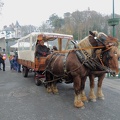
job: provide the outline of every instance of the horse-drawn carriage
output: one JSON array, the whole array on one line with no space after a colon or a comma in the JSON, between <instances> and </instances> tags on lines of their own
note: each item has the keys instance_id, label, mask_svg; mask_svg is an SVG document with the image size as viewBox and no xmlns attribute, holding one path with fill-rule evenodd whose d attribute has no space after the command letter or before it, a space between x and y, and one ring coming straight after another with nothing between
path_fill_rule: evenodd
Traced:
<instances>
[{"instance_id":1,"label":"horse-drawn carriage","mask_svg":"<svg viewBox=\"0 0 120 120\"><path fill-rule=\"evenodd\" d=\"M19 43L18 53L19 59L19 63L22 64L23 68L23 73L24 77L27 77L28 73L28 71L32 69L35 73L35 78L34 76L37 85L39 85L41 81L38 80L42 77L40 77L36 74L42 71L43 72L44 70L45 78L44 84L46 82L47 92L57 93L58 91L56 84L57 84L58 80L65 80L65 83L73 83L75 95L74 102L74 106L77 107L83 107L84 105L83 101L87 100L87 98L84 91L86 79L88 75L90 79L90 89L89 98L94 101L96 97L94 93L94 77L98 76L98 84L97 97L104 99L104 96L102 92L102 82L105 76L105 73L114 71L116 73L118 73L118 40L115 38L107 35L103 33L91 32L90 31L90 35L87 36L78 43L76 43L73 41L74 47L70 45L72 39L73 40L73 36L60 34L46 33L42 34L47 45L48 45L48 42L57 41L57 43L58 51L56 52L51 53L51 54L44 58L44 57L39 59L35 58L35 51L36 41L39 34L35 34L35 36L32 35L32 34L20 39L18 43ZM28 48L24 48L22 42L27 42L31 44ZM96 50L100 50L99 54ZM73 49L71 50L67 50L71 48ZM68 40L63 40L66 39Z\"/></svg>"},{"instance_id":2,"label":"horse-drawn carriage","mask_svg":"<svg viewBox=\"0 0 120 120\"><path fill-rule=\"evenodd\" d=\"M56 46L58 48L58 52L60 53L66 51L64 50L68 49L72 47L69 45L67 44L69 44L72 39L73 41L73 36L71 35L62 34L54 33L46 33L34 32L26 36L19 39L18 42L18 61L20 65L21 63L22 67L22 72L24 77L27 77L29 72L30 71L34 72L34 78L36 85L40 85L43 81L45 77L42 73L45 69L45 63L46 57L43 57L37 58L35 55L36 46L38 38L39 37L41 36L42 37L44 41L46 46L50 49L52 49L53 46Z\"/></svg>"}]
</instances>

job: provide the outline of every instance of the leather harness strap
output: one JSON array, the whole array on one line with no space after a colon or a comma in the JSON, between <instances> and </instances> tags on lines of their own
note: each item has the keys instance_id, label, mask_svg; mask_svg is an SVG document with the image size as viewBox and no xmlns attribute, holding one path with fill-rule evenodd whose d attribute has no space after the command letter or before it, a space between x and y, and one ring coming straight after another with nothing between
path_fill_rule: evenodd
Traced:
<instances>
[{"instance_id":1,"label":"leather harness strap","mask_svg":"<svg viewBox=\"0 0 120 120\"><path fill-rule=\"evenodd\" d=\"M63 68L65 75L67 73L66 64L68 53L65 53L65 56L63 60Z\"/></svg>"},{"instance_id":2,"label":"leather harness strap","mask_svg":"<svg viewBox=\"0 0 120 120\"><path fill-rule=\"evenodd\" d=\"M53 70L55 63L57 60L61 55L62 54L56 54L57 57L55 59L52 67L51 70Z\"/></svg>"}]
</instances>

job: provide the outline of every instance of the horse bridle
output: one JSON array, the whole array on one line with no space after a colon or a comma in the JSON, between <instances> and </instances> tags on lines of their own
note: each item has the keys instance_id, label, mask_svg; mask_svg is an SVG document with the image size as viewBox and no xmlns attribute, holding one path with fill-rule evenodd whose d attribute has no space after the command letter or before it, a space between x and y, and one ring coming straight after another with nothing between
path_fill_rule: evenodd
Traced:
<instances>
[{"instance_id":1,"label":"horse bridle","mask_svg":"<svg viewBox=\"0 0 120 120\"><path fill-rule=\"evenodd\" d=\"M94 37L94 41L95 39L99 47L99 43L102 43L105 48L106 46L102 40L97 37L96 36L93 32L89 31L90 35L92 35Z\"/></svg>"},{"instance_id":2,"label":"horse bridle","mask_svg":"<svg viewBox=\"0 0 120 120\"><path fill-rule=\"evenodd\" d=\"M108 69L110 74L114 76L115 76L115 72L110 69L109 66L109 61L111 58L111 56L109 54L110 51L108 50L112 49L112 46L110 47L105 50L101 52L100 57L100 59L98 56L98 58L103 66L108 66L107 67ZM103 64L103 59L104 53L106 57L106 60ZM104 64L105 64L106 65L104 65Z\"/></svg>"},{"instance_id":3,"label":"horse bridle","mask_svg":"<svg viewBox=\"0 0 120 120\"><path fill-rule=\"evenodd\" d=\"M100 39L95 36L95 34L90 31L89 32L94 38L94 40L96 40L99 47L99 42L102 43L105 48L106 49L102 50L101 55L102 58L103 54L106 54L107 58L107 60L108 62L110 58L111 59L110 55L109 54L109 50L112 49L110 48L116 44L111 43L108 47L107 47L104 42L102 42L106 40L104 39ZM101 61L103 59L100 59L101 65L102 63L104 66L103 61ZM104 63L109 66L109 62ZM103 41L102 41L102 40L103 40Z\"/></svg>"},{"instance_id":4,"label":"horse bridle","mask_svg":"<svg viewBox=\"0 0 120 120\"><path fill-rule=\"evenodd\" d=\"M102 51L101 50L100 58L99 58L102 65L105 66L107 65L108 67L109 65L109 61L108 63L109 59L111 59L110 55L109 54L109 50L112 48L110 47L106 49ZM106 62L104 62L103 64L103 59L104 53L106 56L106 60L107 58ZM107 64L105 65L104 64L104 63Z\"/></svg>"}]
</instances>

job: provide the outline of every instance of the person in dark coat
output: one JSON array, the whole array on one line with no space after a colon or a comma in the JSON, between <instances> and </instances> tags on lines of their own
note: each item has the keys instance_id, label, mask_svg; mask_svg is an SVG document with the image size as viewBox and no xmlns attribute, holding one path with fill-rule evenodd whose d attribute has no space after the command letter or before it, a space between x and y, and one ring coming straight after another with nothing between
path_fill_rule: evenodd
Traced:
<instances>
[{"instance_id":1,"label":"person in dark coat","mask_svg":"<svg viewBox=\"0 0 120 120\"><path fill-rule=\"evenodd\" d=\"M49 53L50 55L50 49L46 47L48 46L44 45L44 41L42 40L38 40L37 42L35 55L37 56L35 57L46 57Z\"/></svg>"},{"instance_id":2,"label":"person in dark coat","mask_svg":"<svg viewBox=\"0 0 120 120\"><path fill-rule=\"evenodd\" d=\"M3 71L5 71L5 59L4 61L3 56L4 55L0 54L0 63L2 63L3 67Z\"/></svg>"},{"instance_id":3,"label":"person in dark coat","mask_svg":"<svg viewBox=\"0 0 120 120\"><path fill-rule=\"evenodd\" d=\"M35 56L39 61L40 57L45 57L50 54L50 50L45 44L44 46L44 42L42 38L38 40L37 41L35 55ZM42 78L43 75L42 74L43 71L37 71L36 75L37 75Z\"/></svg>"}]
</instances>

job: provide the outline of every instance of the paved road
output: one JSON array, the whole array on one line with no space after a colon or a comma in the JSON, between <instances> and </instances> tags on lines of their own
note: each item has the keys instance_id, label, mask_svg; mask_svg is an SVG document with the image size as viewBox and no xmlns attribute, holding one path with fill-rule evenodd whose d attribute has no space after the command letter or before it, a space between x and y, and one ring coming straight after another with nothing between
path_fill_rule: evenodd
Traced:
<instances>
[{"instance_id":1,"label":"paved road","mask_svg":"<svg viewBox=\"0 0 120 120\"><path fill-rule=\"evenodd\" d=\"M103 91L105 96L105 100L98 100L95 102L89 102L85 103L85 109L80 109L76 108L73 106L74 94L73 85L71 84L66 84L62 83L58 85L59 93L58 95L48 94L45 89L43 85L38 87L34 83L33 77L33 73L30 73L28 78L23 78L22 73L18 73L15 71L10 71L9 68L9 63L10 62L6 61L6 72L0 71L0 120L120 120L120 80L118 79L105 79L103 85ZM86 86L86 93L88 97L89 87L89 81L87 81ZM96 83L97 85L97 81L96 79Z\"/></svg>"}]
</instances>

